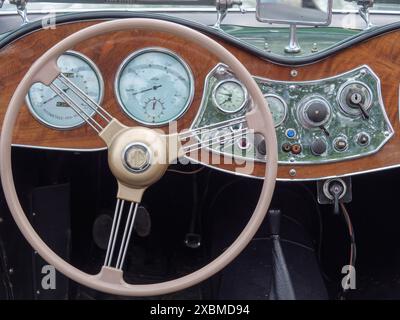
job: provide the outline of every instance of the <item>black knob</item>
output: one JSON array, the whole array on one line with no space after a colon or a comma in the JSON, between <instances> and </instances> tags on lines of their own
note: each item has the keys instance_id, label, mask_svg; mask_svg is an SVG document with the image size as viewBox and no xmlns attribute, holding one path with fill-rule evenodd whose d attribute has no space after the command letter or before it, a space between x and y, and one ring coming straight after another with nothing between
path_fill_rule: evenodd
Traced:
<instances>
[{"instance_id":1,"label":"black knob","mask_svg":"<svg viewBox=\"0 0 400 320\"><path fill-rule=\"evenodd\" d=\"M311 149L311 151L314 155L319 156L326 152L327 148L327 146L326 142L322 139L317 139L312 142L310 147Z\"/></svg>"},{"instance_id":2,"label":"black knob","mask_svg":"<svg viewBox=\"0 0 400 320\"><path fill-rule=\"evenodd\" d=\"M307 106L305 112L306 116L308 119L311 125L319 126L325 123L329 117L330 109L327 103L321 100L312 100Z\"/></svg>"}]
</instances>

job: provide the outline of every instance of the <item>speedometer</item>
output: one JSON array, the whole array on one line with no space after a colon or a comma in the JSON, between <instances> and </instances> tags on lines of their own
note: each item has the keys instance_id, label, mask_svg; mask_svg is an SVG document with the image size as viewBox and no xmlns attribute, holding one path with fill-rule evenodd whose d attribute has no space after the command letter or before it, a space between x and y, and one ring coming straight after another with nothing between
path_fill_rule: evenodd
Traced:
<instances>
[{"instance_id":1,"label":"speedometer","mask_svg":"<svg viewBox=\"0 0 400 320\"><path fill-rule=\"evenodd\" d=\"M34 83L30 89L26 98L27 104L34 117L47 126L57 129L70 129L82 125L84 121L70 106L49 87L41 83ZM83 55L73 51L68 51L59 57L57 63L62 73L66 77L81 89L85 94L98 103L100 103L103 95L103 81L99 71L93 62ZM94 114L94 110L89 107L75 95L58 79L53 82L58 86L76 102L81 106L85 113L91 116Z\"/></svg>"},{"instance_id":2,"label":"speedometer","mask_svg":"<svg viewBox=\"0 0 400 320\"><path fill-rule=\"evenodd\" d=\"M194 92L194 81L192 73L188 65L179 57L174 53L168 50L160 48L147 48L134 53L127 58L121 66L116 78L115 87L117 98L122 108L128 116L141 123L147 125L160 125L165 124L180 117L187 109L192 101Z\"/></svg>"}]
</instances>

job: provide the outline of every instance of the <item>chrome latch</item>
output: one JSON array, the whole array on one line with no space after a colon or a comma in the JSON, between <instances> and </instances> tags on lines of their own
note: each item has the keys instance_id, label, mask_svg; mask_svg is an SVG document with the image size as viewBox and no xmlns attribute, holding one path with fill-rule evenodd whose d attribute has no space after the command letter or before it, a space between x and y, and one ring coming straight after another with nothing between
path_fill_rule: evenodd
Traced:
<instances>
[{"instance_id":1,"label":"chrome latch","mask_svg":"<svg viewBox=\"0 0 400 320\"><path fill-rule=\"evenodd\" d=\"M359 5L360 6L359 11L359 13L362 18L366 23L366 29L369 29L373 27L374 26L371 22L370 13L370 8L372 8L374 4L374 0L357 0L357 5Z\"/></svg>"},{"instance_id":2,"label":"chrome latch","mask_svg":"<svg viewBox=\"0 0 400 320\"><path fill-rule=\"evenodd\" d=\"M29 21L27 15L27 10L26 5L27 7L28 0L9 0L10 4L12 4L16 5L17 9L17 12L20 16L22 20L22 25L29 23Z\"/></svg>"},{"instance_id":3,"label":"chrome latch","mask_svg":"<svg viewBox=\"0 0 400 320\"><path fill-rule=\"evenodd\" d=\"M214 28L221 30L221 24L227 15L228 11L228 9L232 8L234 6L238 6L241 13L245 13L246 11L242 6L242 0L217 0L215 1L217 13L217 19L213 27Z\"/></svg>"}]
</instances>

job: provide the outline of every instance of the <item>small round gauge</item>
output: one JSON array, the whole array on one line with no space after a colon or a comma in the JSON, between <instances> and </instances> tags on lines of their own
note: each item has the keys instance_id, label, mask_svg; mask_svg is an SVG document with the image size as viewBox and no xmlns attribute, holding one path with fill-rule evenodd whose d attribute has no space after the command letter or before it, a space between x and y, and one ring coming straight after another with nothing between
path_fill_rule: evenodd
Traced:
<instances>
[{"instance_id":1,"label":"small round gauge","mask_svg":"<svg viewBox=\"0 0 400 320\"><path fill-rule=\"evenodd\" d=\"M59 129L71 129L83 124L84 120L60 97L49 87L41 83L34 83L30 89L26 98L27 104L34 117L44 124L52 128ZM103 81L99 71L93 62L83 55L73 51L68 51L60 56L57 63L62 73L92 99L100 104L103 94ZM95 113L92 109L79 99L60 81L56 79L53 83L58 86L66 93L77 103L79 103L81 107L90 117Z\"/></svg>"},{"instance_id":2,"label":"small round gauge","mask_svg":"<svg viewBox=\"0 0 400 320\"><path fill-rule=\"evenodd\" d=\"M116 94L119 102L122 108L128 116L141 123L147 125L162 125L178 118L186 111L192 101L194 92L194 81L192 73L188 65L179 57L174 53L168 50L161 48L146 48L130 55L123 63L118 71L115 83Z\"/></svg>"},{"instance_id":3,"label":"small round gauge","mask_svg":"<svg viewBox=\"0 0 400 320\"><path fill-rule=\"evenodd\" d=\"M286 117L287 113L287 105L285 101L280 97L276 95L272 94L268 94L264 96L268 104L271 114L272 114L273 120L275 127L277 127L282 124Z\"/></svg>"},{"instance_id":4,"label":"small round gauge","mask_svg":"<svg viewBox=\"0 0 400 320\"><path fill-rule=\"evenodd\" d=\"M245 105L247 101L247 91L243 85L239 81L230 79L228 80L224 80L218 83L215 88L212 95L214 104L222 111L226 113L235 113L240 111Z\"/></svg>"}]
</instances>

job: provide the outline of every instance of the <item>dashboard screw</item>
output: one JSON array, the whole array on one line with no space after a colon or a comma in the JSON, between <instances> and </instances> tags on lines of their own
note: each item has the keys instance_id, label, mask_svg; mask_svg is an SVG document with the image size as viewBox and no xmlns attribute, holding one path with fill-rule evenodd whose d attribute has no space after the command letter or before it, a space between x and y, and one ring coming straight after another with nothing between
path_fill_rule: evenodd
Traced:
<instances>
[{"instance_id":1,"label":"dashboard screw","mask_svg":"<svg viewBox=\"0 0 400 320\"><path fill-rule=\"evenodd\" d=\"M318 52L318 50L317 43L313 43L313 45L311 49L312 54L313 53Z\"/></svg>"},{"instance_id":2,"label":"dashboard screw","mask_svg":"<svg viewBox=\"0 0 400 320\"><path fill-rule=\"evenodd\" d=\"M296 77L298 75L298 71L294 69L292 70L291 70L290 74L292 77Z\"/></svg>"},{"instance_id":3,"label":"dashboard screw","mask_svg":"<svg viewBox=\"0 0 400 320\"><path fill-rule=\"evenodd\" d=\"M293 177L296 176L297 172L295 169L290 169L289 174L289 175Z\"/></svg>"}]
</instances>

